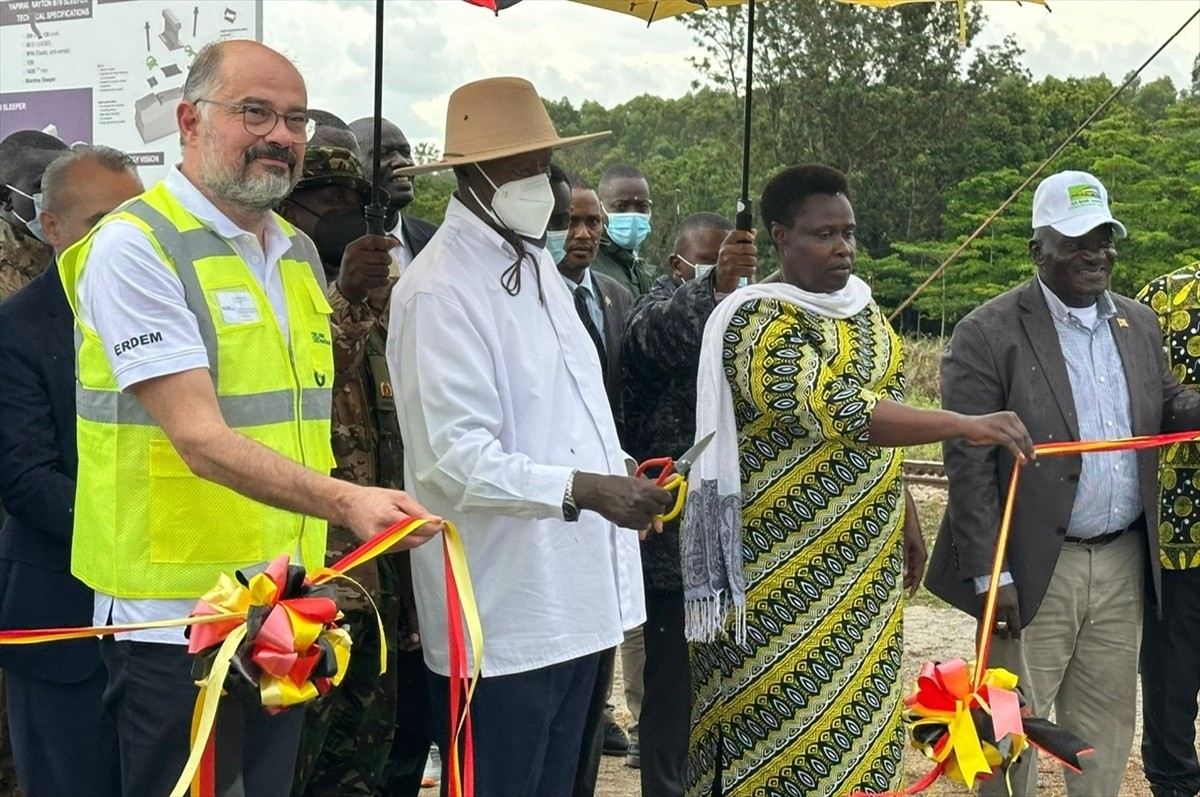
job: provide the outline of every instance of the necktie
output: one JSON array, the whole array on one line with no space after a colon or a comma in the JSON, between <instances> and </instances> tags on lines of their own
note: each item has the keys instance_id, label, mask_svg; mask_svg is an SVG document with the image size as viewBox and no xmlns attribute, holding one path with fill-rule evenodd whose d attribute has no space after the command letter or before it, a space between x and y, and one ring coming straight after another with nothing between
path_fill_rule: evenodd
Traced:
<instances>
[{"instance_id":1,"label":"necktie","mask_svg":"<svg viewBox=\"0 0 1200 797\"><path fill-rule=\"evenodd\" d=\"M574 290L574 301L577 312L588 334L596 348L601 366L602 373L606 373L606 358L604 341L592 318L587 305L587 301L590 294L586 287L579 285Z\"/></svg>"}]
</instances>

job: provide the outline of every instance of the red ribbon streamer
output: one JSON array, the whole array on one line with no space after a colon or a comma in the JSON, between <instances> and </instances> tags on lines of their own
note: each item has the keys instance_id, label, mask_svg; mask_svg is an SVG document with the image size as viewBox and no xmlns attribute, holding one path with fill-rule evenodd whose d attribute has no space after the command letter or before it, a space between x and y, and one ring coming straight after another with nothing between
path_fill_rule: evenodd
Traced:
<instances>
[{"instance_id":1,"label":"red ribbon streamer","mask_svg":"<svg viewBox=\"0 0 1200 797\"><path fill-rule=\"evenodd\" d=\"M470 700L474 686L466 651L462 594L452 564L450 536L445 534L443 540L443 553L445 561L449 644L452 655L450 723L451 730L450 795L454 797L468 797L474 793L474 751L470 710ZM109 626L43 628L0 630L0 644L34 644L92 637L156 628L191 626L205 629L208 638L223 638L229 631L230 625L237 626L243 621L230 614L212 614L167 621ZM417 519L406 517L368 540L327 568L312 575L312 584L322 583L384 552L405 536ZM207 795L215 793L214 738L210 736L192 785L192 793ZM198 704L193 720L194 726L201 714ZM466 589L470 590L470 581L465 580Z\"/></svg>"}]
</instances>

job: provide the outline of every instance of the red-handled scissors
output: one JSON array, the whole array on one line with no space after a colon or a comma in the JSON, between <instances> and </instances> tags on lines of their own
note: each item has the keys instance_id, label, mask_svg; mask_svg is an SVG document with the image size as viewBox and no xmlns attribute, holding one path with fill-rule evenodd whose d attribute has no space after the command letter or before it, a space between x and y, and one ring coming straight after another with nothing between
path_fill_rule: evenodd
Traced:
<instances>
[{"instance_id":1,"label":"red-handled scissors","mask_svg":"<svg viewBox=\"0 0 1200 797\"><path fill-rule=\"evenodd\" d=\"M671 510L663 515L655 516L655 520L664 522L674 520L682 511L688 487L685 477L693 464L710 443L715 434L713 431L697 442L677 459L666 457L650 459L640 463L634 475L641 478L649 468L662 468L655 481L656 485L669 491L677 489L675 502Z\"/></svg>"}]
</instances>

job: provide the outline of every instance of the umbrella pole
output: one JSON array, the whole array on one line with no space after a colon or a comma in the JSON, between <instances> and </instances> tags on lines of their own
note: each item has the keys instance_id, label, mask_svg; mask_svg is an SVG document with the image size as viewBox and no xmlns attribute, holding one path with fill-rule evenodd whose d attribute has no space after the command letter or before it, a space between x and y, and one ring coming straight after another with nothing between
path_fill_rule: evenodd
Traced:
<instances>
[{"instance_id":1,"label":"umbrella pole","mask_svg":"<svg viewBox=\"0 0 1200 797\"><path fill-rule=\"evenodd\" d=\"M375 71L372 162L372 183L371 202L364 210L367 222L368 233L376 235L384 235L387 210L382 198L382 191L380 187L380 146L382 115L384 18L383 0L376 0Z\"/></svg>"},{"instance_id":2,"label":"umbrella pole","mask_svg":"<svg viewBox=\"0 0 1200 797\"><path fill-rule=\"evenodd\" d=\"M736 228L740 230L750 230L753 225L752 203L749 197L751 129L752 119L752 98L753 60L755 33L755 0L748 0L748 18L746 52L746 68L744 114L742 145L742 173L741 194L737 203Z\"/></svg>"}]
</instances>

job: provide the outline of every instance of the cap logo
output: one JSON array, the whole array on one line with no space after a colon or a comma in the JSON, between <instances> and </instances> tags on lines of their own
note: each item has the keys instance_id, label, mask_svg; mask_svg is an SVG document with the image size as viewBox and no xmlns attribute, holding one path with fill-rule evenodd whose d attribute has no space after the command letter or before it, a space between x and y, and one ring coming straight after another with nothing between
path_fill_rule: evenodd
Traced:
<instances>
[{"instance_id":1,"label":"cap logo","mask_svg":"<svg viewBox=\"0 0 1200 797\"><path fill-rule=\"evenodd\" d=\"M1104 208L1105 204L1098 189L1094 186L1089 184L1078 184L1067 187L1070 210L1087 207L1097 207Z\"/></svg>"}]
</instances>

